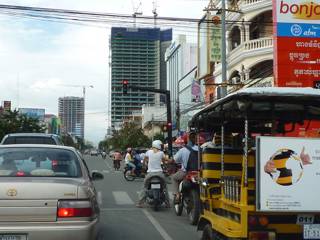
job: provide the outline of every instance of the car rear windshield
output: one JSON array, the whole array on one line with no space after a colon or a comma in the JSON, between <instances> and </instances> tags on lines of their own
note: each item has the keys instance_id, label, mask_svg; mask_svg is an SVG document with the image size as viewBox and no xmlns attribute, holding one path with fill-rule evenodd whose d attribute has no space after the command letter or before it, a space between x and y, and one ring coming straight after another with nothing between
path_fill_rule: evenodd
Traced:
<instances>
[{"instance_id":1,"label":"car rear windshield","mask_svg":"<svg viewBox=\"0 0 320 240\"><path fill-rule=\"evenodd\" d=\"M49 137L25 137L23 136L19 137L13 136L15 137L9 137L5 139L3 143L4 145L13 144L42 144L57 145L57 144L53 138Z\"/></svg>"},{"instance_id":2,"label":"car rear windshield","mask_svg":"<svg viewBox=\"0 0 320 240\"><path fill-rule=\"evenodd\" d=\"M18 147L16 148L0 148L0 177L69 177L73 178L82 176L78 157L75 153L69 150L62 149L42 148L36 148Z\"/></svg>"}]
</instances>

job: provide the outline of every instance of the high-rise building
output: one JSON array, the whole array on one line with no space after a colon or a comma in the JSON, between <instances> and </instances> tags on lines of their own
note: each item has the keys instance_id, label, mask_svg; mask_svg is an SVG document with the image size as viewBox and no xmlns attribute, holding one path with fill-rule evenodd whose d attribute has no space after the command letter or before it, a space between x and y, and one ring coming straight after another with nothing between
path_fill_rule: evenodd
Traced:
<instances>
[{"instance_id":1,"label":"high-rise building","mask_svg":"<svg viewBox=\"0 0 320 240\"><path fill-rule=\"evenodd\" d=\"M166 80L164 56L164 48L171 42L172 36L172 29L164 30L157 28L112 28L111 31L111 115L111 124L116 127L124 121L122 120L131 115L133 111L141 111L143 104L160 104L160 97L152 93L130 90L124 95L122 91L122 84L123 80L127 80L130 85L165 89Z\"/></svg>"},{"instance_id":2,"label":"high-rise building","mask_svg":"<svg viewBox=\"0 0 320 240\"><path fill-rule=\"evenodd\" d=\"M173 129L175 129L177 125L177 109L183 110L183 106L192 106L191 101L192 98L190 89L191 85L189 77L193 78L192 77L191 72L195 71L197 56L197 47L195 43L191 43L187 42L186 35L180 34L177 38L166 51L165 55L165 59L167 66L167 89L170 90L171 96L172 121L173 125ZM190 98L188 102L186 99L180 99L180 104L178 107L178 94L183 92L181 91L190 92ZM188 79L186 79L186 75L189 75ZM184 79L188 81L184 81L183 81Z\"/></svg>"},{"instance_id":3,"label":"high-rise building","mask_svg":"<svg viewBox=\"0 0 320 240\"><path fill-rule=\"evenodd\" d=\"M59 97L58 108L58 113L59 117L61 120L62 128L61 130L62 134L68 134L82 138L84 138L84 98L80 97L61 97L60 99Z\"/></svg>"}]
</instances>

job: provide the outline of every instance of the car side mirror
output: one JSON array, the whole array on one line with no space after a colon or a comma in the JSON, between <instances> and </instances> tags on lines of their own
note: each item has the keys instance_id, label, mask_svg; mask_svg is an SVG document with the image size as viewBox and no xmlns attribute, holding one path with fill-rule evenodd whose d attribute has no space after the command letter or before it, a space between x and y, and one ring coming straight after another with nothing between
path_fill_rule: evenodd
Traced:
<instances>
[{"instance_id":1,"label":"car side mirror","mask_svg":"<svg viewBox=\"0 0 320 240\"><path fill-rule=\"evenodd\" d=\"M97 171L93 171L91 177L93 181L102 180L104 179L104 175L101 173Z\"/></svg>"}]
</instances>

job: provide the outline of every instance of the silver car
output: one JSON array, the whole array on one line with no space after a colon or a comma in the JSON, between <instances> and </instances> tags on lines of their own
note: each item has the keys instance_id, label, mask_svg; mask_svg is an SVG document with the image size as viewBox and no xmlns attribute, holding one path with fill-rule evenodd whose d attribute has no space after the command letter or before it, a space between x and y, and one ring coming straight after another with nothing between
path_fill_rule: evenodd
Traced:
<instances>
[{"instance_id":1,"label":"silver car","mask_svg":"<svg viewBox=\"0 0 320 240\"><path fill-rule=\"evenodd\" d=\"M97 195L92 180L98 180L103 178L102 174L98 172L93 172L91 176L85 163L77 151L73 148L63 146L45 145L7 145L5 146L0 146L0 240L90 240L94 240L98 238L99 207L97 201Z\"/></svg>"}]
</instances>

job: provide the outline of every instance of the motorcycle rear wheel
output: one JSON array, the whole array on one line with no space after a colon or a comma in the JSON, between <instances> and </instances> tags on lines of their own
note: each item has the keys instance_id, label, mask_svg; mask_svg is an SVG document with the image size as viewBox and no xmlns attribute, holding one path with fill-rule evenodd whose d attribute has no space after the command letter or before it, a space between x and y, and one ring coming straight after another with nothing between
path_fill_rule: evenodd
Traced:
<instances>
[{"instance_id":1,"label":"motorcycle rear wheel","mask_svg":"<svg viewBox=\"0 0 320 240\"><path fill-rule=\"evenodd\" d=\"M125 170L124 174L124 178L128 181L134 181L135 179L135 175L134 177L131 173L131 171L132 170L129 169Z\"/></svg>"},{"instance_id":2,"label":"motorcycle rear wheel","mask_svg":"<svg viewBox=\"0 0 320 240\"><path fill-rule=\"evenodd\" d=\"M173 200L173 204L175 212L177 216L181 216L183 211L183 199L181 198L178 204L177 202L176 204L175 199Z\"/></svg>"}]
</instances>

